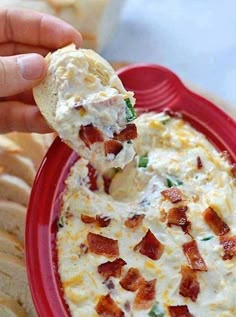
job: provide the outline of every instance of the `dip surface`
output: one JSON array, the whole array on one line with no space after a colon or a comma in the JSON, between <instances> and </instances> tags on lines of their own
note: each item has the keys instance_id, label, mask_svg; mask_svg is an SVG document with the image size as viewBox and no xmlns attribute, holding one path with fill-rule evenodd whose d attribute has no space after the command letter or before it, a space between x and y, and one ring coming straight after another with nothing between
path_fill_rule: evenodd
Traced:
<instances>
[{"instance_id":1,"label":"dip surface","mask_svg":"<svg viewBox=\"0 0 236 317\"><path fill-rule=\"evenodd\" d=\"M180 118L171 118L163 113L159 114L150 113L142 115L134 121L138 130L138 137L134 142L137 157L122 170L113 170L106 177L112 177L108 195L104 190L103 175L96 174L97 184L91 187L89 177L88 162L80 158L72 168L66 182L66 188L64 192L57 238L59 272L64 290L64 295L72 316L85 317L103 316L101 311L110 307L117 313L105 316L127 316L131 317L158 316L169 316L222 317L236 316L236 303L235 299L236 289L236 243L233 238L236 234L236 183L231 171L231 166L222 154L217 151L207 139ZM127 290L132 282L127 283L127 272L132 268L139 272L142 281L135 291ZM113 267L110 277L107 262L113 262L117 259L124 260L117 271ZM177 306L182 306L190 315L173 315ZM231 239L228 254L223 247L227 246L224 239ZM102 303L105 297L110 299L110 306L103 307ZM104 241L103 237L110 239Z\"/></svg>"}]
</instances>

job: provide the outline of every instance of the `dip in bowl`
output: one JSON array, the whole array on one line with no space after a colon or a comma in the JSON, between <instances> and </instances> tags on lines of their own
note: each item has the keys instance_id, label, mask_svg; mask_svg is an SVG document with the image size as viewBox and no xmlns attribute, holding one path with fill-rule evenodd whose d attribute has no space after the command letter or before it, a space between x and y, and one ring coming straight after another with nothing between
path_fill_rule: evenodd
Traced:
<instances>
[{"instance_id":1,"label":"dip in bowl","mask_svg":"<svg viewBox=\"0 0 236 317\"><path fill-rule=\"evenodd\" d=\"M232 164L236 161L236 122L211 103L187 90L175 75L164 68L153 65L137 65L121 70L120 76L126 88L134 91L140 116L136 121L139 136L134 145L138 156L122 170L113 170L101 176L84 160L79 158L58 139L51 147L39 171L34 185L29 208L26 237L28 270L31 289L38 314L44 316L159 316L231 316L235 314L234 292L233 287L236 277L232 269L235 264L235 249L236 219L234 212L236 203L234 169Z\"/></svg>"}]
</instances>

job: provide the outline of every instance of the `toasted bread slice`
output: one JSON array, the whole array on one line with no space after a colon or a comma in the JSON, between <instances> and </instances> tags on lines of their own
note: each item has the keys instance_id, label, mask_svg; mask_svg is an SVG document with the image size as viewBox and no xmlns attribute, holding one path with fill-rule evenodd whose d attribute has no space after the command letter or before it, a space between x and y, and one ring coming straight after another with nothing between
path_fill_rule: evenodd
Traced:
<instances>
[{"instance_id":1,"label":"toasted bread slice","mask_svg":"<svg viewBox=\"0 0 236 317\"><path fill-rule=\"evenodd\" d=\"M1 229L13 234L22 242L24 241L25 224L26 212L26 207L23 206L15 202L8 201L4 200L0 200L0 229Z\"/></svg>"},{"instance_id":2,"label":"toasted bread slice","mask_svg":"<svg viewBox=\"0 0 236 317\"><path fill-rule=\"evenodd\" d=\"M36 170L33 163L30 159L19 154L14 153L10 153L7 149L2 149L1 144L1 138L0 141L0 165L5 173L8 173L23 179L28 185L32 186L35 177L36 171Z\"/></svg>"},{"instance_id":3,"label":"toasted bread slice","mask_svg":"<svg viewBox=\"0 0 236 317\"><path fill-rule=\"evenodd\" d=\"M27 278L25 262L17 257L12 255L5 254L0 252L0 289L5 293L21 304L26 311L29 316L37 316L32 301Z\"/></svg>"},{"instance_id":4,"label":"toasted bread slice","mask_svg":"<svg viewBox=\"0 0 236 317\"><path fill-rule=\"evenodd\" d=\"M71 58L70 53L74 54L74 59L79 59L80 53L83 54L84 60L88 62L91 71L99 77L103 83L108 85L111 77L115 75L116 79L114 83L121 92L127 93L122 84L115 73L115 72L109 63L99 55L93 51L88 49L83 49L77 50L73 44L56 51L56 52L52 54L48 54L46 57L46 61L51 68L48 73L47 77L37 86L33 89L34 97L39 108L41 112L49 124L56 132L60 132L57 125L56 118L56 109L58 102L58 88L56 84L57 77L61 74L57 74L55 68L58 66L53 67L60 59L62 57L69 59ZM80 97L80 90L78 86L78 97ZM80 62L78 60L78 68ZM89 81L87 84L89 85Z\"/></svg>"},{"instance_id":5,"label":"toasted bread slice","mask_svg":"<svg viewBox=\"0 0 236 317\"><path fill-rule=\"evenodd\" d=\"M7 233L6 231L0 230L0 252L11 254L16 256L20 258L23 258L24 256L24 249L23 245L15 235Z\"/></svg>"},{"instance_id":6,"label":"toasted bread slice","mask_svg":"<svg viewBox=\"0 0 236 317\"><path fill-rule=\"evenodd\" d=\"M0 297L0 316L5 317L27 317L25 310L14 300L12 299L5 299Z\"/></svg>"},{"instance_id":7,"label":"toasted bread slice","mask_svg":"<svg viewBox=\"0 0 236 317\"><path fill-rule=\"evenodd\" d=\"M99 170L104 170L113 167L123 167L132 160L135 154L132 142L130 140L136 138L137 134L135 125L130 123L135 117L133 93L126 91L121 81L109 63L92 50L80 49L76 49L74 45L69 45L47 56L46 60L48 64L48 72L46 77L33 91L36 102L42 114L50 125L67 144L84 158L88 160Z\"/></svg>"},{"instance_id":8,"label":"toasted bread slice","mask_svg":"<svg viewBox=\"0 0 236 317\"><path fill-rule=\"evenodd\" d=\"M8 135L0 135L0 151L3 151L7 152L11 154L17 154L22 153L22 149L19 144L18 144L12 140L8 138Z\"/></svg>"},{"instance_id":9,"label":"toasted bread slice","mask_svg":"<svg viewBox=\"0 0 236 317\"><path fill-rule=\"evenodd\" d=\"M4 174L0 174L0 199L5 200L16 202L23 205L23 206L27 206L28 204L29 199L31 190L31 188L25 181L18 177L9 174L3 173Z\"/></svg>"},{"instance_id":10,"label":"toasted bread slice","mask_svg":"<svg viewBox=\"0 0 236 317\"><path fill-rule=\"evenodd\" d=\"M34 133L25 133L13 132L6 135L11 140L18 144L19 146L22 150L22 155L29 158L33 161L34 164L36 169L38 168L41 163L46 151L44 142L42 136L38 134Z\"/></svg>"}]
</instances>

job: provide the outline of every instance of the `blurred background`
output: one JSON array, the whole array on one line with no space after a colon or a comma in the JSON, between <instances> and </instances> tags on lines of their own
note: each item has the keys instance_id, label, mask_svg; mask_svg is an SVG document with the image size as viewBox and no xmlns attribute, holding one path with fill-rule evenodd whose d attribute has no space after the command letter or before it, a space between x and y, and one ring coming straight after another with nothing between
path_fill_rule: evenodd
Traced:
<instances>
[{"instance_id":1,"label":"blurred background","mask_svg":"<svg viewBox=\"0 0 236 317\"><path fill-rule=\"evenodd\" d=\"M135 62L148 62L160 64L169 68L175 72L185 81L193 83L205 89L236 105L236 0L230 0L223 1L218 0L127 0L122 11L119 28L108 46L104 49L103 54L108 60L123 60Z\"/></svg>"}]
</instances>

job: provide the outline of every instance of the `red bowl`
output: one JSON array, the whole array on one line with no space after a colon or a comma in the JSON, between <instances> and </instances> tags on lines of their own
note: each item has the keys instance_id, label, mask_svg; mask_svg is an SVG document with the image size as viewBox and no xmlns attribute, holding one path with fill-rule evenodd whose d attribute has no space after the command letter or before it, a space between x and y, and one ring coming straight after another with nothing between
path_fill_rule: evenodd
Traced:
<instances>
[{"instance_id":1,"label":"red bowl","mask_svg":"<svg viewBox=\"0 0 236 317\"><path fill-rule=\"evenodd\" d=\"M76 154L58 138L57 138L46 155L37 174L32 191L28 210L26 228L26 258L29 282L34 302L38 315L44 317L61 317L70 316L68 308L63 298L63 293L57 268L57 258L56 243L57 223L64 183L70 168L77 158ZM176 75L164 68L156 65L144 64L139 64L121 69L118 73L126 89L134 91L137 100L136 107L139 112L155 111L157 112L168 109L171 113L180 112L186 121L190 122L196 129L205 134L208 139L221 151L227 151L232 161L236 163L236 121L210 102L187 89Z\"/></svg>"}]
</instances>

